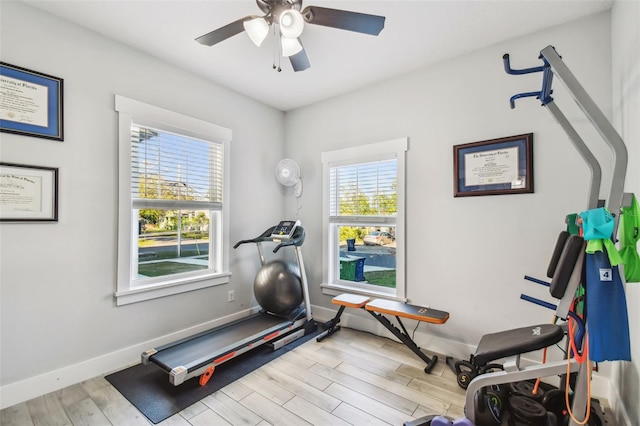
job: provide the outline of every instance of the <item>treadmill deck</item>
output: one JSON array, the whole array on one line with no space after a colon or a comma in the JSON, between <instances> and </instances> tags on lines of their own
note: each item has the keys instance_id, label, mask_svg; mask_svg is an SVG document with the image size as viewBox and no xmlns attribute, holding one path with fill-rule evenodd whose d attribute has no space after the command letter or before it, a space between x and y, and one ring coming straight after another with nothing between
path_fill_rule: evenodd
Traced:
<instances>
[{"instance_id":1,"label":"treadmill deck","mask_svg":"<svg viewBox=\"0 0 640 426\"><path fill-rule=\"evenodd\" d=\"M225 354L237 351L248 346L253 347L266 342L265 337L291 326L295 322L266 313L258 313L243 319L199 334L194 337L185 339L156 348L157 352L149 357L149 361L154 362L168 372L178 367L183 367L191 371L211 362Z\"/></svg>"}]
</instances>

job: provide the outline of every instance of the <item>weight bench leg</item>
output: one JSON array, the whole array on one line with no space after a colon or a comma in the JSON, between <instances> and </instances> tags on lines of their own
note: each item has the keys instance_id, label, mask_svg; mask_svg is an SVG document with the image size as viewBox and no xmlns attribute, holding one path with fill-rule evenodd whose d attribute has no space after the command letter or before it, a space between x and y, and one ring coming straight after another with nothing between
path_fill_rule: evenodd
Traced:
<instances>
[{"instance_id":1,"label":"weight bench leg","mask_svg":"<svg viewBox=\"0 0 640 426\"><path fill-rule=\"evenodd\" d=\"M323 341L322 340L340 329L339 322L340 322L340 318L345 308L345 305L340 305L338 312L334 318L324 323L325 330L315 338L317 342Z\"/></svg>"},{"instance_id":2,"label":"weight bench leg","mask_svg":"<svg viewBox=\"0 0 640 426\"><path fill-rule=\"evenodd\" d=\"M430 373L437 362L438 359L436 355L429 357L423 352L419 348L409 335L400 319L397 315L396 318L403 330L401 331L383 315L373 311L367 310L367 311L392 333L403 343L410 349L428 365L424 368L425 373Z\"/></svg>"}]
</instances>

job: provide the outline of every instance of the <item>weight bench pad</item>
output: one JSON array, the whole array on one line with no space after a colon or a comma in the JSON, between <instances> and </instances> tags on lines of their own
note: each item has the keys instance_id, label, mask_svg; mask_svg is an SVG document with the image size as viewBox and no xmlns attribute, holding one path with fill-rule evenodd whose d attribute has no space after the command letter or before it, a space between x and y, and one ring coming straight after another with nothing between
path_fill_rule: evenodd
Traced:
<instances>
[{"instance_id":1,"label":"weight bench pad","mask_svg":"<svg viewBox=\"0 0 640 426\"><path fill-rule=\"evenodd\" d=\"M362 308L366 303L370 301L370 298L365 296L350 294L344 293L346 294L341 294L333 298L332 301L333 304L339 305L352 308Z\"/></svg>"},{"instance_id":2,"label":"weight bench pad","mask_svg":"<svg viewBox=\"0 0 640 426\"><path fill-rule=\"evenodd\" d=\"M407 318L430 323L441 324L445 323L449 317L449 312L441 311L424 307L407 304L396 301L384 299L375 299L365 305L365 310L392 315L399 317Z\"/></svg>"},{"instance_id":3,"label":"weight bench pad","mask_svg":"<svg viewBox=\"0 0 640 426\"><path fill-rule=\"evenodd\" d=\"M484 335L481 339L473 358L473 362L476 366L481 367L494 360L537 350L542 349L557 343L563 339L564 335L564 331L561 326L553 324L543 324L541 325L531 326Z\"/></svg>"}]
</instances>

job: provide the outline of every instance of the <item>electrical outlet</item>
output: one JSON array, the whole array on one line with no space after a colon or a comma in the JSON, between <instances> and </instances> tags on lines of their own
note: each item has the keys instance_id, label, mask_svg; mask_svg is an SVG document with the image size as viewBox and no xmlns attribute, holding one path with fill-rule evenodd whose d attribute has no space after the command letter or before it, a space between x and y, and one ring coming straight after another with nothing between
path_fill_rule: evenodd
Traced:
<instances>
[{"instance_id":1,"label":"electrical outlet","mask_svg":"<svg viewBox=\"0 0 640 426\"><path fill-rule=\"evenodd\" d=\"M228 293L228 302L233 302L234 300L234 290L229 290Z\"/></svg>"}]
</instances>

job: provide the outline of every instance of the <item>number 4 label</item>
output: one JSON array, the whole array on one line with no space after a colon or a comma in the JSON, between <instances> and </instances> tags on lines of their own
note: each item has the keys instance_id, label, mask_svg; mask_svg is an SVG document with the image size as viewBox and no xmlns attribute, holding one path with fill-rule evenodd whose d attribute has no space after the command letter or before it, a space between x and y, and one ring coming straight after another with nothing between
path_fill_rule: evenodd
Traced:
<instances>
[{"instance_id":1,"label":"number 4 label","mask_svg":"<svg viewBox=\"0 0 640 426\"><path fill-rule=\"evenodd\" d=\"M610 269L601 268L600 270L599 268L600 281L612 281L612 270Z\"/></svg>"}]
</instances>

